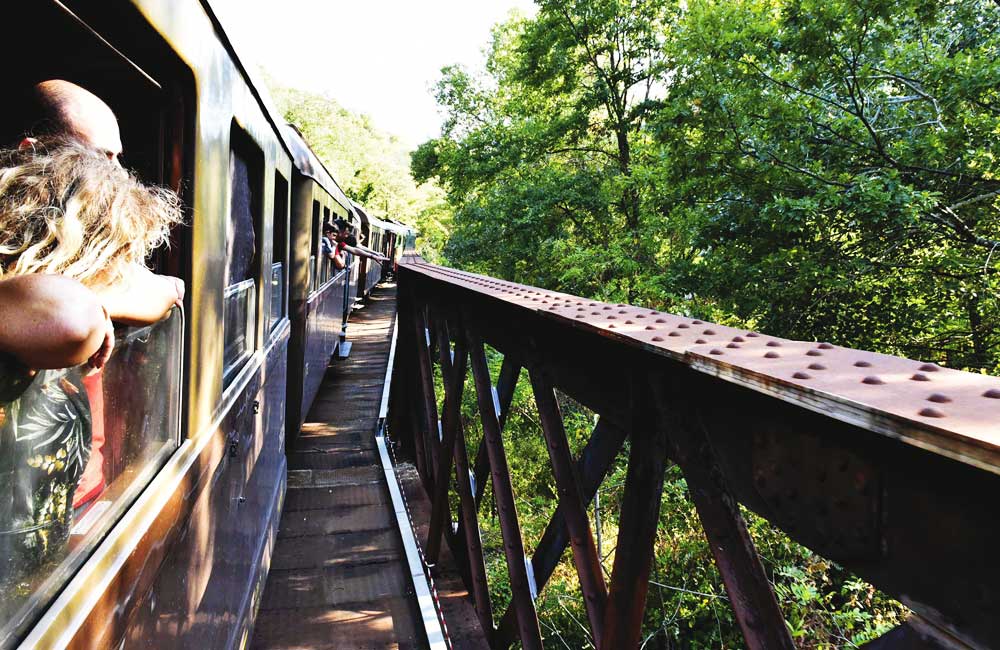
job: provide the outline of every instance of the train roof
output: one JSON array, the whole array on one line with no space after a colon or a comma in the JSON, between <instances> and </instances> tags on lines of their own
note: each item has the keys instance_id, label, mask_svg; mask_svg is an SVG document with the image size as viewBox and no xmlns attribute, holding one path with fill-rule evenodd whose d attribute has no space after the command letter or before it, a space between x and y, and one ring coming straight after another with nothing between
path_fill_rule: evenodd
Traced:
<instances>
[{"instance_id":1,"label":"train roof","mask_svg":"<svg viewBox=\"0 0 1000 650\"><path fill-rule=\"evenodd\" d=\"M410 227L397 221L388 218L384 219L377 218L370 215L365 208L356 202L352 201L351 203L354 209L363 220L367 220L370 224L375 225L385 230L397 233L405 236L411 229Z\"/></svg>"}]
</instances>

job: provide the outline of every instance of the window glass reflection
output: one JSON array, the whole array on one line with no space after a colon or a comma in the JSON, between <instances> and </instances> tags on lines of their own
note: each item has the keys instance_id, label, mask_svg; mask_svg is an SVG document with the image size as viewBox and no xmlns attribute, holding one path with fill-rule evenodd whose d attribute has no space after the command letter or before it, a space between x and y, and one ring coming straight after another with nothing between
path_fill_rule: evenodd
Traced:
<instances>
[{"instance_id":1,"label":"window glass reflection","mask_svg":"<svg viewBox=\"0 0 1000 650\"><path fill-rule=\"evenodd\" d=\"M38 371L31 375L0 363L0 621L0 638L18 638L30 626L178 446L184 318L178 308L165 320L149 327L121 329L113 356L101 372L95 373L88 367Z\"/></svg>"}]
</instances>

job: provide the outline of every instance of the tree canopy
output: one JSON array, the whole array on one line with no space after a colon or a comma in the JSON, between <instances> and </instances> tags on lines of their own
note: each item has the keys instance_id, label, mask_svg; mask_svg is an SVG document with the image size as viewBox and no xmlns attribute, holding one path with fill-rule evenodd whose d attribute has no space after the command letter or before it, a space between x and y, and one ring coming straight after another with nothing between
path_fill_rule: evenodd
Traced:
<instances>
[{"instance_id":1,"label":"tree canopy","mask_svg":"<svg viewBox=\"0 0 1000 650\"><path fill-rule=\"evenodd\" d=\"M688 0L540 0L536 17L513 19L495 27L484 72L446 67L435 93L446 115L442 137L425 143L413 153L411 167L417 180L438 179L454 212L454 227L445 252L456 265L569 292L645 304L796 338L823 340L994 372L1000 367L997 296L1000 261L1000 158L1000 6L988 0Z\"/></svg>"}]
</instances>

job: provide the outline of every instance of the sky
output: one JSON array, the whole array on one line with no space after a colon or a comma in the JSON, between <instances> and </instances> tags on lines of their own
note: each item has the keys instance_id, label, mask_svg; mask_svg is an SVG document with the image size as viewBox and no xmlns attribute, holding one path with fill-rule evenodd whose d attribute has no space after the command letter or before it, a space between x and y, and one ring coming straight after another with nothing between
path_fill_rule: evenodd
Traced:
<instances>
[{"instance_id":1,"label":"sky","mask_svg":"<svg viewBox=\"0 0 1000 650\"><path fill-rule=\"evenodd\" d=\"M474 69L482 66L492 26L514 10L533 16L532 0L308 0L233 0L227 13L242 56L265 70L281 85L325 93L353 111L368 114L378 128L396 135L411 148L439 134L442 120L430 90L444 66L458 63Z\"/></svg>"}]
</instances>

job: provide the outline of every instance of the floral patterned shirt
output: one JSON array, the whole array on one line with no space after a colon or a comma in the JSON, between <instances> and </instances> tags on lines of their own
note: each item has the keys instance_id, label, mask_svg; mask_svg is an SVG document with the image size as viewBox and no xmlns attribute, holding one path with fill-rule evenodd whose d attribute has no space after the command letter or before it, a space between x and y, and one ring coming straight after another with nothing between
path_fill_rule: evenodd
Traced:
<instances>
[{"instance_id":1,"label":"floral patterned shirt","mask_svg":"<svg viewBox=\"0 0 1000 650\"><path fill-rule=\"evenodd\" d=\"M0 356L0 588L18 593L32 590L31 578L44 563L60 560L68 539L73 516L72 498L90 453L92 424L89 405L79 369L30 371L11 358Z\"/></svg>"}]
</instances>

